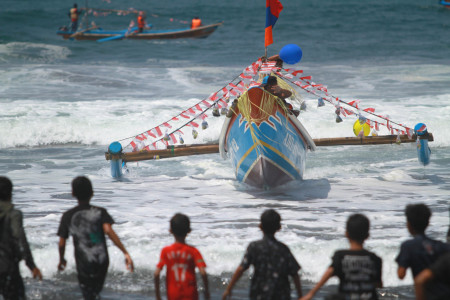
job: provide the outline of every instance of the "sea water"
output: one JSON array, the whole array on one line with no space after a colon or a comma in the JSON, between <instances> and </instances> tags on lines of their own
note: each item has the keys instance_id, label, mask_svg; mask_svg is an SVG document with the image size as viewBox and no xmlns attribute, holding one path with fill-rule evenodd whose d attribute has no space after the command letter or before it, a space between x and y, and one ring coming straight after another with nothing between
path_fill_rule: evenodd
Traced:
<instances>
[{"instance_id":1,"label":"sea water","mask_svg":"<svg viewBox=\"0 0 450 300\"><path fill-rule=\"evenodd\" d=\"M103 299L141 299L154 297L153 274L161 248L173 242L168 230L170 217L179 211L191 217L192 229L187 241L198 248L205 258L214 299L219 299L232 273L239 263L248 243L261 237L258 227L260 214L267 208L274 208L282 215L282 228L276 237L288 245L302 267L301 274L304 292L309 290L330 264L333 252L348 246L344 235L346 218L353 213L365 213L371 221L370 237L364 245L383 258L383 288L380 292L381 299L414 299L411 273L402 281L397 278L395 260L401 242L409 238L405 223L404 209L407 204L425 202L433 212L427 234L443 241L449 224L450 156L450 12L433 0L365 1L347 0L343 1L283 0L284 9L274 29L274 44L269 47L269 55L276 54L285 44L296 43L303 49L303 60L296 65L315 81L326 85L330 93L345 101L360 100L362 108L373 107L379 113L410 127L422 121L433 135L431 163L425 168L418 162L415 144L360 146L320 147L308 156L304 180L269 190L259 190L236 181L230 162L214 154L130 163L123 179L112 179L104 153L111 142L128 138L166 121L226 85L248 65L264 54L265 1L163 1L156 3L140 0L89 1L91 7L118 9L136 8L146 10L155 29L182 28L196 14L207 24L225 21L208 39L161 41L114 41L102 43L63 40L55 34L58 28L69 23L67 12L73 3L53 0L33 1L6 1L0 11L0 174L11 178L14 184L14 204L24 212L24 224L35 261L45 277L42 283L32 280L25 264L20 263L29 299L78 299L82 297L78 287L71 239L66 250L67 270L57 273L58 251L56 233L62 213L77 204L71 193L70 183L75 176L86 175L92 180L95 192L92 204L105 207L116 221L114 228L134 260L136 270L132 275L126 271L122 253L109 242L110 266L103 294ZM344 122L336 124L333 106L317 107L317 98L300 92L307 105L299 118L313 138L352 136L353 117L344 118ZM208 116L209 127L194 140L189 129L183 131L186 143L216 143L225 117ZM106 29L126 29L133 16L109 16L94 21ZM247 299L249 271L237 285L235 299ZM337 280L333 279L317 299L336 289Z\"/></svg>"}]
</instances>

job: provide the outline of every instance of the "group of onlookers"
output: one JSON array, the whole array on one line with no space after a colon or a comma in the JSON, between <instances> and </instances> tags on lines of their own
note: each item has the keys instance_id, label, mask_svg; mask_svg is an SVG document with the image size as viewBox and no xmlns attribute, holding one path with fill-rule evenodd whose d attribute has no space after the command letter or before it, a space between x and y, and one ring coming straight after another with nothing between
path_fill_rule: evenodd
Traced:
<instances>
[{"instance_id":1,"label":"group of onlookers","mask_svg":"<svg viewBox=\"0 0 450 300\"><path fill-rule=\"evenodd\" d=\"M378 299L377 288L382 288L382 260L374 253L363 248L364 242L369 236L370 221L362 214L352 214L347 220L345 234L349 243L348 249L335 251L332 262L314 288L303 296L298 272L301 267L287 246L276 239L275 234L281 227L281 217L274 209L268 209L262 213L259 226L263 234L263 239L249 243L241 263L235 271L221 298L230 300L233 288L238 280L249 267L253 265L254 271L250 285L249 299L290 299L291 292L289 279L292 278L299 300L311 300L317 292L331 277L336 276L339 280L338 290L325 299L338 299L367 300ZM72 194L78 201L78 205L63 214L58 231L59 241L59 259L58 268L61 272L66 267L65 252L66 241L71 235L74 243L76 265L79 283L84 299L98 299L106 277L109 261L105 233L124 254L126 267L133 273L134 268L132 259L111 226L114 222L107 210L90 204L93 193L92 183L85 177L76 177L72 182ZM396 261L398 265L398 278L403 279L410 267L414 279L416 300L450 300L450 244L431 239L425 233L432 212L425 204L415 204L406 206L405 212L407 227L413 238L402 243ZM197 267L202 279L205 299L210 299L210 294L205 262L200 252L194 247L186 244L186 238L191 230L189 218L183 214L177 213L170 219L170 231L176 241L171 245L163 248L154 275L156 298L161 300L160 285L160 273L166 267L166 287L168 299L199 299L195 271ZM6 177L0 177L0 293L6 299L25 299L25 289L19 270L19 263L23 258L32 272L34 278L42 279L41 271L35 265L23 228L23 219L21 211L14 208L12 201L12 182Z\"/></svg>"}]
</instances>

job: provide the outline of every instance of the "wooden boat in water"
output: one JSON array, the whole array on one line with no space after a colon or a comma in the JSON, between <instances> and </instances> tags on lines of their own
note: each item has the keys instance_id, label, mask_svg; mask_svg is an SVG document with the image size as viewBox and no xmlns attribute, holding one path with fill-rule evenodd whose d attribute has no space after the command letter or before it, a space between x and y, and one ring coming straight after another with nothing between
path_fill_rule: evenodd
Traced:
<instances>
[{"instance_id":1,"label":"wooden boat in water","mask_svg":"<svg viewBox=\"0 0 450 300\"><path fill-rule=\"evenodd\" d=\"M316 147L313 140L300 122L286 107L283 101L264 90L258 87L254 87L242 94L233 110L232 116L225 121L222 130L219 140L219 149L223 158L230 157L238 180L257 187L274 187L295 180L302 179L305 168L306 155L307 149L314 151Z\"/></svg>"},{"instance_id":2,"label":"wooden boat in water","mask_svg":"<svg viewBox=\"0 0 450 300\"><path fill-rule=\"evenodd\" d=\"M146 30L141 33L137 33L135 27L131 30L113 31L96 28L74 32L68 30L64 28L57 31L57 34L61 36L65 39L86 40L93 40L102 41L120 39L146 40L161 39L197 38L205 38L214 32L217 28L223 24L223 22L219 23L208 25L198 27L194 29L189 28L185 28L169 30Z\"/></svg>"}]
</instances>

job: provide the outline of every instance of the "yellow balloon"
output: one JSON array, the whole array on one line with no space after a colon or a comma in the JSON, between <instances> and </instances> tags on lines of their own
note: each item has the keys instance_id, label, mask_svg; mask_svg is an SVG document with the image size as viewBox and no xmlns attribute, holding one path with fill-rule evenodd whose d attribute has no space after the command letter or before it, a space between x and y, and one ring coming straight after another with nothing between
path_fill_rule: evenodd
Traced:
<instances>
[{"instance_id":1,"label":"yellow balloon","mask_svg":"<svg viewBox=\"0 0 450 300\"><path fill-rule=\"evenodd\" d=\"M356 120L353 126L353 131L356 137L357 136L358 136L361 131L362 129L364 133L364 136L368 136L370 133L371 128L370 127L368 123L364 123L363 125L360 124L359 120L360 119Z\"/></svg>"}]
</instances>

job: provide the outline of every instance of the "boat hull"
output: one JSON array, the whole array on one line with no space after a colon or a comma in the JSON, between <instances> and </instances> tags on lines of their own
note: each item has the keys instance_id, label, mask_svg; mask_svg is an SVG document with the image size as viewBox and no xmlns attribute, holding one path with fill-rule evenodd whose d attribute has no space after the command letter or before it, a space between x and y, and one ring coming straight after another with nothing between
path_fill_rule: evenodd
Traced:
<instances>
[{"instance_id":1,"label":"boat hull","mask_svg":"<svg viewBox=\"0 0 450 300\"><path fill-rule=\"evenodd\" d=\"M187 29L165 30L159 30L145 31L142 33L132 33L124 36L124 31L107 31L99 29L92 30L76 33L69 31L60 30L56 32L65 39L86 40L97 40L119 36L123 36L123 39L143 40L166 39L193 38L206 38L216 30L223 23L218 23L216 24L202 26L195 29L185 28Z\"/></svg>"},{"instance_id":2,"label":"boat hull","mask_svg":"<svg viewBox=\"0 0 450 300\"><path fill-rule=\"evenodd\" d=\"M230 158L235 171L237 180L258 187L275 187L293 180L298 180L302 179L305 168L307 148L314 150L315 146L310 136L298 120L284 108L282 104L273 96L259 88L252 88L247 92L251 110L246 117L239 108L235 108L235 114L225 122L219 142L219 147L222 155ZM273 106L267 103L274 100ZM266 107L270 107L269 112Z\"/></svg>"}]
</instances>

